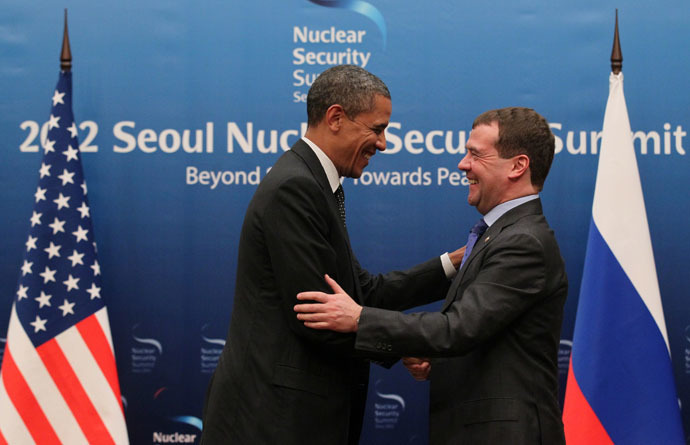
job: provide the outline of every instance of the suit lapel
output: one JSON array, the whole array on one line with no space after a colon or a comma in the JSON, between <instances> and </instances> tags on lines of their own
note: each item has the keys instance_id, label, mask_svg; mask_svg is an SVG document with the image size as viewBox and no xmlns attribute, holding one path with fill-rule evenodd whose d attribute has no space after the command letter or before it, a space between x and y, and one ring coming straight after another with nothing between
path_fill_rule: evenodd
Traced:
<instances>
[{"instance_id":1,"label":"suit lapel","mask_svg":"<svg viewBox=\"0 0 690 445\"><path fill-rule=\"evenodd\" d=\"M340 221L340 218L336 200L325 172L318 158L311 148L301 139L290 149L297 155L302 158L312 173L312 174L321 187L322 191L327 198L326 200L329 204L329 210L333 217ZM337 224L341 232L348 241L349 245L349 237L347 232L342 224Z\"/></svg>"},{"instance_id":2,"label":"suit lapel","mask_svg":"<svg viewBox=\"0 0 690 445\"><path fill-rule=\"evenodd\" d=\"M307 144L303 139L299 139L291 148L291 151L303 159L303 160L310 170L322 189L326 190L332 193L330 190L330 185L325 172L318 158L311 148Z\"/></svg>"},{"instance_id":3,"label":"suit lapel","mask_svg":"<svg viewBox=\"0 0 690 445\"><path fill-rule=\"evenodd\" d=\"M354 253L352 251L348 232L341 222L336 200L325 172L318 158L312 149L301 138L292 146L291 150L303 160L320 186L324 194L327 198L326 200L329 204L329 210L335 222L334 226L338 229L346 241L348 260L355 287L355 295L351 295L357 302L361 301L361 296L362 292L357 273L355 269Z\"/></svg>"},{"instance_id":4,"label":"suit lapel","mask_svg":"<svg viewBox=\"0 0 690 445\"><path fill-rule=\"evenodd\" d=\"M540 199L538 198L520 205L510 210L503 215L493 224L487 229L480 239L478 239L469 256L457 274L452 283L445 300L441 312L445 311L455 300L461 299L462 295L457 295L459 286L468 270L470 265L493 240L498 237L504 228L513 224L525 216L535 214L542 214L542 208Z\"/></svg>"}]
</instances>

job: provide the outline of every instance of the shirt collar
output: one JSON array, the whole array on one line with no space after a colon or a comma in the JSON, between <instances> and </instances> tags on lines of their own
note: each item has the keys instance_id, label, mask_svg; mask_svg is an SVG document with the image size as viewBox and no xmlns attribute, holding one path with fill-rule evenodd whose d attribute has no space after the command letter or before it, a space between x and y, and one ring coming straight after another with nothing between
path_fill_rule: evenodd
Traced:
<instances>
[{"instance_id":1,"label":"shirt collar","mask_svg":"<svg viewBox=\"0 0 690 445\"><path fill-rule=\"evenodd\" d=\"M539 197L538 193L525 196L521 197L511 200L507 201L496 206L487 213L483 218L486 223L489 227L499 219L499 218L510 210L522 204L527 202L538 198Z\"/></svg>"},{"instance_id":2,"label":"shirt collar","mask_svg":"<svg viewBox=\"0 0 690 445\"><path fill-rule=\"evenodd\" d=\"M302 138L312 150L316 155L319 160L321 165L325 172L330 186L333 193L340 185L340 178L337 171L336 167L332 161L315 143L311 141L306 137L302 135Z\"/></svg>"}]
</instances>

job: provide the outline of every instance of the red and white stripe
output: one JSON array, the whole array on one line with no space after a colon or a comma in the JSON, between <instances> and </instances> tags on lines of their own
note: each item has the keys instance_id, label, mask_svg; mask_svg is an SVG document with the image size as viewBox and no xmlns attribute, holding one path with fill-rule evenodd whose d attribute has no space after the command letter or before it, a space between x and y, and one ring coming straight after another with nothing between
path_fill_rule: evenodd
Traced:
<instances>
[{"instance_id":1,"label":"red and white stripe","mask_svg":"<svg viewBox=\"0 0 690 445\"><path fill-rule=\"evenodd\" d=\"M0 444L53 444L128 444L128 438L122 407L106 307L35 349L22 326L13 306L8 331L7 342L0 379Z\"/></svg>"}]
</instances>

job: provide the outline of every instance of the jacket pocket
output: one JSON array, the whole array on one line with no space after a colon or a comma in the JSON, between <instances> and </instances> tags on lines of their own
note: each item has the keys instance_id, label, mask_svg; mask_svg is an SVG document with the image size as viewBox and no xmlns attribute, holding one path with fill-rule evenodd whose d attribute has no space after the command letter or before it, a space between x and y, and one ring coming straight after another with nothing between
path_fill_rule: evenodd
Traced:
<instances>
[{"instance_id":1,"label":"jacket pocket","mask_svg":"<svg viewBox=\"0 0 690 445\"><path fill-rule=\"evenodd\" d=\"M329 378L322 376L317 376L309 374L297 368L278 364L275 369L272 381L273 385L304 391L320 396L327 397L329 392Z\"/></svg>"}]
</instances>

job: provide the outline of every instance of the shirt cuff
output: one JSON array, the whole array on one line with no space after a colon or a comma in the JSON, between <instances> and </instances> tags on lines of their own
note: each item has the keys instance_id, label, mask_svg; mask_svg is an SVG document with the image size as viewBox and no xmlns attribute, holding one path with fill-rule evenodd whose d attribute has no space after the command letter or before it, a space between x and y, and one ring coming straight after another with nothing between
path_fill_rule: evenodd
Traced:
<instances>
[{"instance_id":1,"label":"shirt cuff","mask_svg":"<svg viewBox=\"0 0 690 445\"><path fill-rule=\"evenodd\" d=\"M449 280L454 278L457 273L457 271L453 265L448 252L447 252L439 256L446 276Z\"/></svg>"}]
</instances>

